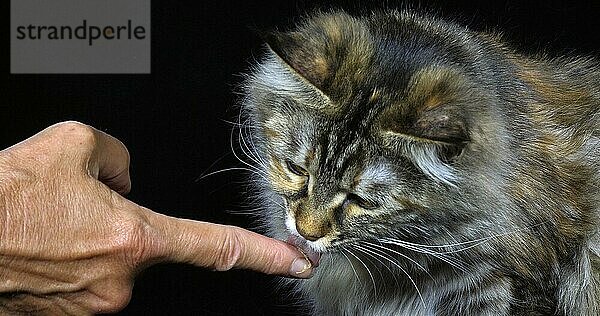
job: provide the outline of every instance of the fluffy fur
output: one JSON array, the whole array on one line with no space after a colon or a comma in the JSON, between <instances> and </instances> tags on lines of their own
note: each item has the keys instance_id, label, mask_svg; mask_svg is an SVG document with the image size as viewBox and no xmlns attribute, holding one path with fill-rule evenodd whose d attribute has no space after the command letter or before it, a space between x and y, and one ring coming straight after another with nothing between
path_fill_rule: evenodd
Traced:
<instances>
[{"instance_id":1,"label":"fluffy fur","mask_svg":"<svg viewBox=\"0 0 600 316\"><path fill-rule=\"evenodd\" d=\"M425 14L391 11L359 17L337 12L314 15L289 32L275 32L265 36L269 51L246 79L243 112L252 128L244 147L248 149L257 173L254 182L264 205L260 214L271 235L282 240L300 236L299 246L323 256L313 279L292 281L320 315L600 315L599 173L600 163L600 69L597 62L584 58L551 58L524 56L510 49L495 35L476 32Z\"/></svg>"}]
</instances>

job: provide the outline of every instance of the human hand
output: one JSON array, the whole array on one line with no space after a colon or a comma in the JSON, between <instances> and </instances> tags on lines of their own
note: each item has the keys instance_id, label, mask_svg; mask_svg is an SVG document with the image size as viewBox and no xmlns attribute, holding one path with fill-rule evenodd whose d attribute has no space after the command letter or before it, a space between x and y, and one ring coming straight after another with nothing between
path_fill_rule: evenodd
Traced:
<instances>
[{"instance_id":1,"label":"human hand","mask_svg":"<svg viewBox=\"0 0 600 316\"><path fill-rule=\"evenodd\" d=\"M266 273L306 278L311 275L310 263L293 246L237 227L173 218L153 212L122 197L130 188L128 152L120 141L104 133L77 122L65 122L50 127L23 142L0 152L0 313L51 314L82 314L115 312L125 307L130 299L134 276L141 270L159 261L183 262L220 271L236 268L250 269Z\"/></svg>"}]
</instances>

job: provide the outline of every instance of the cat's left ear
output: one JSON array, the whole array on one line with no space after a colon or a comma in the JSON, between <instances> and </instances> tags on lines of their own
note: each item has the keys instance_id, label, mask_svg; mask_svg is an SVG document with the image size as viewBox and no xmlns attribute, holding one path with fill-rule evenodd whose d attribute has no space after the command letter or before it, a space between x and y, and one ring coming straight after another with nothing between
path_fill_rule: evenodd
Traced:
<instances>
[{"instance_id":1,"label":"cat's left ear","mask_svg":"<svg viewBox=\"0 0 600 316\"><path fill-rule=\"evenodd\" d=\"M389 132L411 136L417 139L452 144L461 144L469 140L468 121L469 106L479 101L474 93L476 89L470 85L463 75L454 70L441 68L430 68L419 71L412 76L406 90L405 98L397 104L389 106L380 116L380 123L383 129Z\"/></svg>"},{"instance_id":2,"label":"cat's left ear","mask_svg":"<svg viewBox=\"0 0 600 316\"><path fill-rule=\"evenodd\" d=\"M305 79L317 88L321 90L331 74L331 66L326 55L327 50L323 47L318 47L324 45L324 40L311 39L307 38L298 32L280 32L276 31L263 34L263 38L266 42L271 50L288 66L296 73Z\"/></svg>"},{"instance_id":3,"label":"cat's left ear","mask_svg":"<svg viewBox=\"0 0 600 316\"><path fill-rule=\"evenodd\" d=\"M426 172L445 182L452 182L452 172L447 164L459 157L470 140L470 126L474 115L472 109L483 109L482 102L486 102L485 93L480 90L459 71L453 69L439 68L426 68L415 73L410 80L403 98L395 104L388 106L380 115L378 120L380 132L386 145L397 151L414 158L414 162ZM479 110L476 115L486 115Z\"/></svg>"},{"instance_id":4,"label":"cat's left ear","mask_svg":"<svg viewBox=\"0 0 600 316\"><path fill-rule=\"evenodd\" d=\"M479 103L484 102L483 93L462 74L458 71L452 69L438 68L426 68L415 73L411 78L402 99L395 103L388 106L380 115L378 121L380 130L385 146L410 158L424 173L441 182L453 185L458 178L452 164L462 153L465 147L470 141L470 121L472 117L472 109L480 108Z\"/></svg>"}]
</instances>

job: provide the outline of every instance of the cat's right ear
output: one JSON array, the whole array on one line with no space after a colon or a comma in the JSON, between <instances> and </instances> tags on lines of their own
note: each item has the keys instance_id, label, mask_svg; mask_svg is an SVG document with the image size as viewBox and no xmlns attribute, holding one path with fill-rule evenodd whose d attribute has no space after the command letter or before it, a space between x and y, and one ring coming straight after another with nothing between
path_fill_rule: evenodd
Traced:
<instances>
[{"instance_id":1,"label":"cat's right ear","mask_svg":"<svg viewBox=\"0 0 600 316\"><path fill-rule=\"evenodd\" d=\"M263 33L262 37L265 41L272 52L293 71L320 90L323 88L331 73L331 65L327 58L322 52L326 51L312 46L318 46L317 42L308 38L297 32L286 32L272 31L274 32Z\"/></svg>"}]
</instances>

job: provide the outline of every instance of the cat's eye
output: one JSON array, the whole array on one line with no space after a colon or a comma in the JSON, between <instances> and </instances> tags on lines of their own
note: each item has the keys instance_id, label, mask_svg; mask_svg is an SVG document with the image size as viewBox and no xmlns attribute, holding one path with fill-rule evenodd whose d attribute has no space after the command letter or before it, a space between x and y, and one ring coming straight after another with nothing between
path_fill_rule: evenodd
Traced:
<instances>
[{"instance_id":1,"label":"cat's eye","mask_svg":"<svg viewBox=\"0 0 600 316\"><path fill-rule=\"evenodd\" d=\"M379 207L379 206L376 202L365 199L355 194L351 193L347 195L347 199L350 203L354 204L364 209L371 210Z\"/></svg>"},{"instance_id":2,"label":"cat's eye","mask_svg":"<svg viewBox=\"0 0 600 316\"><path fill-rule=\"evenodd\" d=\"M286 161L286 165L289 171L299 176L308 176L309 174L307 170L297 165L290 161Z\"/></svg>"}]
</instances>

